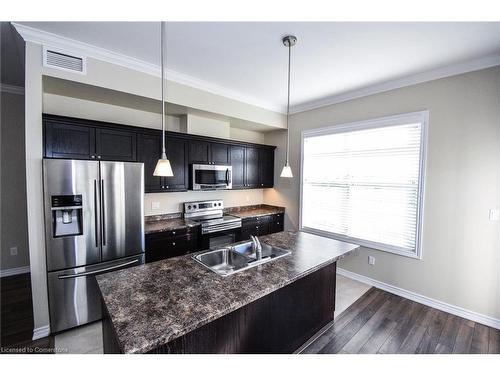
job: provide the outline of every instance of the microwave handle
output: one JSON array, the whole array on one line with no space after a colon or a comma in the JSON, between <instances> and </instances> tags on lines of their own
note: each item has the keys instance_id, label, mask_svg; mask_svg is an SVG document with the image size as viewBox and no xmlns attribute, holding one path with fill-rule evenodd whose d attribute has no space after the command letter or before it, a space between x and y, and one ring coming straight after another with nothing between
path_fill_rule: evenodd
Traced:
<instances>
[{"instance_id":1,"label":"microwave handle","mask_svg":"<svg viewBox=\"0 0 500 375\"><path fill-rule=\"evenodd\" d=\"M230 181L231 177L231 173L229 169L230 168L226 169L226 184L228 185Z\"/></svg>"}]
</instances>

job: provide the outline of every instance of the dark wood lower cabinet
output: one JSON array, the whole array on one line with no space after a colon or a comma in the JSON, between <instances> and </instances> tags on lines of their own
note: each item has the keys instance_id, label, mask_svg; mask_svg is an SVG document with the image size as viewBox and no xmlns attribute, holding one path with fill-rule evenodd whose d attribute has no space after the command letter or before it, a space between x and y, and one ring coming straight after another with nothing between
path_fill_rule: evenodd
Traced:
<instances>
[{"instance_id":1,"label":"dark wood lower cabinet","mask_svg":"<svg viewBox=\"0 0 500 375\"><path fill-rule=\"evenodd\" d=\"M237 239L239 241L249 240L251 235L256 236L261 236L274 233L279 232L284 230L283 219L283 214L275 214L271 215L261 216L258 217L246 218L242 220L241 236Z\"/></svg>"},{"instance_id":2,"label":"dark wood lower cabinet","mask_svg":"<svg viewBox=\"0 0 500 375\"><path fill-rule=\"evenodd\" d=\"M215 320L149 352L152 353L172 353L183 354L194 353L219 354L230 353L274 353L279 354L292 353L298 349L320 329L333 320L335 305L335 289L336 263L332 263L278 290ZM120 351L116 341L116 335L104 308L105 316L103 327L104 353L115 353Z\"/></svg>"},{"instance_id":3,"label":"dark wood lower cabinet","mask_svg":"<svg viewBox=\"0 0 500 375\"><path fill-rule=\"evenodd\" d=\"M145 235L145 261L148 263L187 254L198 250L198 236L196 231L186 231L184 230L179 233L171 234L172 231L168 232L149 234Z\"/></svg>"}]
</instances>

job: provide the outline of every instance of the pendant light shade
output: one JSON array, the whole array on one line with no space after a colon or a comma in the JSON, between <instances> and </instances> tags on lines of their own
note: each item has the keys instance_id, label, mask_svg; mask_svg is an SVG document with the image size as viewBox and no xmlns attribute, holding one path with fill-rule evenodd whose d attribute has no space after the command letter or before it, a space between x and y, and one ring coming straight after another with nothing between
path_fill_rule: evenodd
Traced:
<instances>
[{"instance_id":1,"label":"pendant light shade","mask_svg":"<svg viewBox=\"0 0 500 375\"><path fill-rule=\"evenodd\" d=\"M287 162L287 164L285 164L280 175L280 177L285 178L293 178L293 174L290 166Z\"/></svg>"},{"instance_id":2,"label":"pendant light shade","mask_svg":"<svg viewBox=\"0 0 500 375\"><path fill-rule=\"evenodd\" d=\"M165 154L163 154L161 158L158 161L153 174L155 176L162 176L169 177L173 176L173 169L172 171L171 165Z\"/></svg>"},{"instance_id":3,"label":"pendant light shade","mask_svg":"<svg viewBox=\"0 0 500 375\"><path fill-rule=\"evenodd\" d=\"M287 35L282 40L283 44L288 48L288 74L287 97L287 106L286 121L287 133L286 156L286 161L281 173L279 177L286 178L293 178L293 174L289 162L289 118L290 96L290 77L291 55L291 47L295 45L297 41L296 37L292 35Z\"/></svg>"},{"instance_id":4,"label":"pendant light shade","mask_svg":"<svg viewBox=\"0 0 500 375\"><path fill-rule=\"evenodd\" d=\"M164 36L165 22L161 22L161 35L160 39L161 43L161 94L162 116L161 120L162 128L162 152L161 157L158 161L155 169L153 173L154 176L171 177L174 175L172 170L171 165L166 155L165 140L165 113L164 90Z\"/></svg>"}]
</instances>

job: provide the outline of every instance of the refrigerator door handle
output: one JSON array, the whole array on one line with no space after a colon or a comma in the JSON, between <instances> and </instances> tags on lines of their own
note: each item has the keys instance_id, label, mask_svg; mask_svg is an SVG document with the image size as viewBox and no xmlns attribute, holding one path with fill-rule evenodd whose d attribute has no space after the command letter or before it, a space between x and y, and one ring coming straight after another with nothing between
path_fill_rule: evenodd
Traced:
<instances>
[{"instance_id":1,"label":"refrigerator door handle","mask_svg":"<svg viewBox=\"0 0 500 375\"><path fill-rule=\"evenodd\" d=\"M104 179L101 179L101 218L102 224L101 222L102 228L102 245L105 246L106 244L106 227L105 208Z\"/></svg>"},{"instance_id":2,"label":"refrigerator door handle","mask_svg":"<svg viewBox=\"0 0 500 375\"><path fill-rule=\"evenodd\" d=\"M139 259L135 259L135 260L124 263L106 268L98 270L85 272L69 275L60 275L59 274L58 279L67 279L80 277L87 276L109 271L126 266L139 262Z\"/></svg>"},{"instance_id":3,"label":"refrigerator door handle","mask_svg":"<svg viewBox=\"0 0 500 375\"><path fill-rule=\"evenodd\" d=\"M94 179L94 221L95 241L95 246L97 247L99 246L98 239L98 210L97 193L97 189L98 189L97 185L97 181L98 180Z\"/></svg>"}]
</instances>

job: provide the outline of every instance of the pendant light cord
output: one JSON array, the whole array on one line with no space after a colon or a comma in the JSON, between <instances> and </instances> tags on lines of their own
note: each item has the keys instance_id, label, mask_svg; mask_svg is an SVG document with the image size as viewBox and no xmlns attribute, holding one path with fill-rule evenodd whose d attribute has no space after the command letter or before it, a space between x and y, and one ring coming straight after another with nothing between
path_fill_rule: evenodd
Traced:
<instances>
[{"instance_id":1,"label":"pendant light cord","mask_svg":"<svg viewBox=\"0 0 500 375\"><path fill-rule=\"evenodd\" d=\"M291 52L291 44L289 44L288 47L289 52L288 61L288 82L287 103L287 115L286 119L287 133L287 138L286 157L286 165L290 164L289 163L289 117L290 97L290 78Z\"/></svg>"},{"instance_id":2,"label":"pendant light cord","mask_svg":"<svg viewBox=\"0 0 500 375\"><path fill-rule=\"evenodd\" d=\"M162 158L166 158L165 137L165 114L164 91L164 35L165 23L163 20L161 23L161 39L160 37L161 43L161 97L162 113L162 117L161 121L162 125Z\"/></svg>"}]
</instances>

